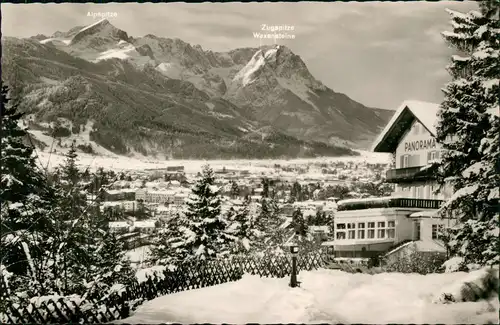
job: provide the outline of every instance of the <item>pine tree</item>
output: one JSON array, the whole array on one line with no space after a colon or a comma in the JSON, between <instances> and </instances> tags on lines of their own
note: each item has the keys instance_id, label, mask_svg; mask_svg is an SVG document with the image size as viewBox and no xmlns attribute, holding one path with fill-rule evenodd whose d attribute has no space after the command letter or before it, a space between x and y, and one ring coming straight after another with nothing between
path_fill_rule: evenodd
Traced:
<instances>
[{"instance_id":1,"label":"pine tree","mask_svg":"<svg viewBox=\"0 0 500 325\"><path fill-rule=\"evenodd\" d=\"M261 183L262 183L263 188L262 197L264 198L268 198L269 196L269 186L270 184L269 179L265 178L263 178Z\"/></svg>"},{"instance_id":2,"label":"pine tree","mask_svg":"<svg viewBox=\"0 0 500 325\"><path fill-rule=\"evenodd\" d=\"M439 164L439 181L441 185L450 184L455 192L451 199L447 201L441 210L443 216L455 216L460 223L452 232L449 245L452 252L464 258L465 263L498 264L498 208L500 177L499 168L499 109L498 104L500 65L499 56L500 43L499 38L498 1L482 1L481 6L482 12L472 11L466 14L450 10L453 31L443 33L447 42L461 52L461 56L454 55L448 68L453 80L444 88L445 97L439 115L439 124L437 128L437 141L441 143L445 151Z\"/></svg>"},{"instance_id":3,"label":"pine tree","mask_svg":"<svg viewBox=\"0 0 500 325\"><path fill-rule=\"evenodd\" d=\"M98 229L97 237L102 238L99 245L96 250L91 263L90 276L88 283L86 292L88 296L93 296L101 298L114 284L129 285L135 278L135 274L132 269L131 264L125 254L124 243L118 239L114 233L109 232L109 229Z\"/></svg>"},{"instance_id":4,"label":"pine tree","mask_svg":"<svg viewBox=\"0 0 500 325\"><path fill-rule=\"evenodd\" d=\"M189 256L188 251L183 247L184 235L185 218L179 214L177 214L169 219L164 228L161 229L151 250L151 260L153 264L166 266L179 264Z\"/></svg>"},{"instance_id":5,"label":"pine tree","mask_svg":"<svg viewBox=\"0 0 500 325\"><path fill-rule=\"evenodd\" d=\"M299 236L306 236L307 234L307 226L302 212L300 208L296 210L295 210L292 216L292 224L295 231Z\"/></svg>"},{"instance_id":6,"label":"pine tree","mask_svg":"<svg viewBox=\"0 0 500 325\"><path fill-rule=\"evenodd\" d=\"M215 184L215 180L213 171L208 165L204 165L201 178L197 181L192 189L192 194L187 203L187 209L185 213L186 221L185 232L184 236L185 240L181 246L187 251L188 258L203 259L210 259L227 253L230 240L225 233L226 223L221 213L221 199L219 194L219 190Z\"/></svg>"},{"instance_id":7,"label":"pine tree","mask_svg":"<svg viewBox=\"0 0 500 325\"><path fill-rule=\"evenodd\" d=\"M272 213L271 208L267 199L262 199L260 207L260 212L258 216L256 218L256 229L260 232L265 233L269 231L268 225L270 220L272 217Z\"/></svg>"},{"instance_id":8,"label":"pine tree","mask_svg":"<svg viewBox=\"0 0 500 325\"><path fill-rule=\"evenodd\" d=\"M27 131L18 126L23 114L18 111L17 105L10 102L8 87L2 84L1 95L1 118L0 169L1 173L0 192L1 240L0 254L2 258L0 263L9 271L20 277L20 284L31 290L45 290L43 285L45 274L43 268L46 260L47 250L51 250L51 241L53 243L54 225L51 219L50 207L53 203L53 189L48 185L46 176L37 163L33 148L25 144L24 140L28 136Z\"/></svg>"},{"instance_id":9,"label":"pine tree","mask_svg":"<svg viewBox=\"0 0 500 325\"><path fill-rule=\"evenodd\" d=\"M294 183L291 190L290 195L294 202L297 201L302 201L303 194L302 193L302 188L300 184L301 183L295 182Z\"/></svg>"},{"instance_id":10,"label":"pine tree","mask_svg":"<svg viewBox=\"0 0 500 325\"><path fill-rule=\"evenodd\" d=\"M249 201L245 201L243 205L237 209L234 209L234 217L233 221L231 225L231 230L230 235L234 237L235 240L233 252L236 253L247 253L254 249L254 242L258 239L259 235L259 231L255 228L255 224L253 219L249 211Z\"/></svg>"},{"instance_id":11,"label":"pine tree","mask_svg":"<svg viewBox=\"0 0 500 325\"><path fill-rule=\"evenodd\" d=\"M235 199L240 195L240 190L238 184L234 181L232 181L231 186L231 196L234 200Z\"/></svg>"},{"instance_id":12,"label":"pine tree","mask_svg":"<svg viewBox=\"0 0 500 325\"><path fill-rule=\"evenodd\" d=\"M58 175L58 184L64 192L63 194L61 204L66 207L68 213L65 220L75 220L81 216L83 212L87 207L86 193L84 184L82 182L83 178L82 173L77 166L77 160L76 145L73 141L69 150L65 155L66 158L64 164L58 167L56 172Z\"/></svg>"}]
</instances>

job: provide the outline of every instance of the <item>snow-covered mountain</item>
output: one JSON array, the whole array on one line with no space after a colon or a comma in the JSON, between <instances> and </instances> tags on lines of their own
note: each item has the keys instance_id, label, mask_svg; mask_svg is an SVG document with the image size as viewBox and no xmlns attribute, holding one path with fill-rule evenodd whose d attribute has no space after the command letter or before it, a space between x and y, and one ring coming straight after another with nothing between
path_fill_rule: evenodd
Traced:
<instances>
[{"instance_id":1,"label":"snow-covered mountain","mask_svg":"<svg viewBox=\"0 0 500 325\"><path fill-rule=\"evenodd\" d=\"M350 99L345 95L336 93L314 78L300 57L284 46L264 46L260 48L243 48L225 52L215 52L203 49L198 45L193 46L179 39L171 39L148 35L138 38L131 37L105 19L85 27L76 27L66 32L57 32L51 36L38 35L28 39L7 38L2 40L4 47L2 62L4 66L4 80L24 85L26 108L45 120L56 117L64 117L85 126L91 117L95 122L94 127L118 130L114 125L121 117L133 112L139 124L145 126L142 131L150 134L161 125L160 131L171 133L172 128L178 129L177 134L188 132L193 139L207 131L214 136L213 142L229 131L232 136L249 141L265 138L288 142L317 141L332 145L342 143L355 147L361 147L371 140L391 116L389 111L368 108ZM157 145L150 142L148 151L158 150ZM61 101L59 96L65 96L71 101ZM177 141L171 137L169 148ZM298 151L307 152L306 145ZM142 138L138 133L134 138Z\"/></svg>"}]
</instances>

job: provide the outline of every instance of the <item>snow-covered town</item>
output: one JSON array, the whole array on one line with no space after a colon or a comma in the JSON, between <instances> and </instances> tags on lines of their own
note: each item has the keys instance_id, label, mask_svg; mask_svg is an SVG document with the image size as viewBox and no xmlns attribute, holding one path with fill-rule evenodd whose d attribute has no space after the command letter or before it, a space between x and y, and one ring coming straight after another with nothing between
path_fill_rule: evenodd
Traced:
<instances>
[{"instance_id":1,"label":"snow-covered town","mask_svg":"<svg viewBox=\"0 0 500 325\"><path fill-rule=\"evenodd\" d=\"M499 316L499 134L499 6L494 2L389 3L195 4L202 13L219 7L221 16L242 15L266 8L271 18L275 9L321 14L327 22L369 13L375 29L382 27L372 11L406 21L408 11L421 18L408 19L443 48L448 79L440 79L431 72L404 89L420 87L422 100L393 95L385 96L390 109L369 108L336 91L311 76L313 60L295 54L304 24L286 25L295 37L260 45L218 53L177 39L155 36L131 37L121 28L119 16L132 9L141 17L141 8L171 8L171 15L193 15L188 4L142 4L131 9L125 4L109 4L110 13L87 11L83 26L50 25L66 32L26 30L27 37L12 30L12 16L22 8L14 4L5 5L8 36L2 38L4 73L2 77L0 307L0 323L112 323L135 324L182 323L390 323L499 324ZM377 35L373 59L381 45L393 42ZM26 10L46 10L50 4L22 5ZM358 84L349 90L360 94L368 91ZM275 35L282 25L269 25ZM444 95L431 95L437 87ZM401 80L390 85L406 87ZM283 113L273 111L277 104Z\"/></svg>"}]
</instances>

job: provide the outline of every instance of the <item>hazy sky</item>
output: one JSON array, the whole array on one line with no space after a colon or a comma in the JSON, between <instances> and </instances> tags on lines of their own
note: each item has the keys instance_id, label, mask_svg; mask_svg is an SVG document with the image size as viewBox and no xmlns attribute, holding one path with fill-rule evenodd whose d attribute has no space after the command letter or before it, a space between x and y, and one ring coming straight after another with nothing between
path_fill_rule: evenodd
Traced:
<instances>
[{"instance_id":1,"label":"hazy sky","mask_svg":"<svg viewBox=\"0 0 500 325\"><path fill-rule=\"evenodd\" d=\"M294 26L294 30L286 33L295 34L295 39L277 42L286 45L302 58L314 76L335 91L344 93L367 106L394 109L405 99L413 99L437 102L442 100L441 88L450 78L445 69L452 51L442 39L439 32L450 29L447 8L464 12L477 9L477 4L473 2L351 2L321 3L308 2L290 3L204 3L188 4L184 3L146 4L2 4L2 33L8 36L27 37L39 34L51 35L57 31L66 31L73 27L90 24L98 20L88 16L88 12L115 12L118 17L109 19L111 23L135 37L150 34L171 38L179 38L194 45L199 44L206 50L223 51L241 47L259 47L259 40L253 37L253 32L259 32L261 24ZM267 40L261 44L272 44L273 40Z\"/></svg>"}]
</instances>

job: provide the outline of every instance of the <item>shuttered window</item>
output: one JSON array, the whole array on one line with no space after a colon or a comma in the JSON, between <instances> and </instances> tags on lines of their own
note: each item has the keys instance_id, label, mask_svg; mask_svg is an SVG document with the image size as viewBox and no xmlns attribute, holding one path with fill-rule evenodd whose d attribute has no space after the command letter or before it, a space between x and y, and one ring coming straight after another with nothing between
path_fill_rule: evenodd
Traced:
<instances>
[{"instance_id":1,"label":"shuttered window","mask_svg":"<svg viewBox=\"0 0 500 325\"><path fill-rule=\"evenodd\" d=\"M409 162L407 167L415 167L420 166L420 155L416 154L418 155L413 155L409 156Z\"/></svg>"}]
</instances>

